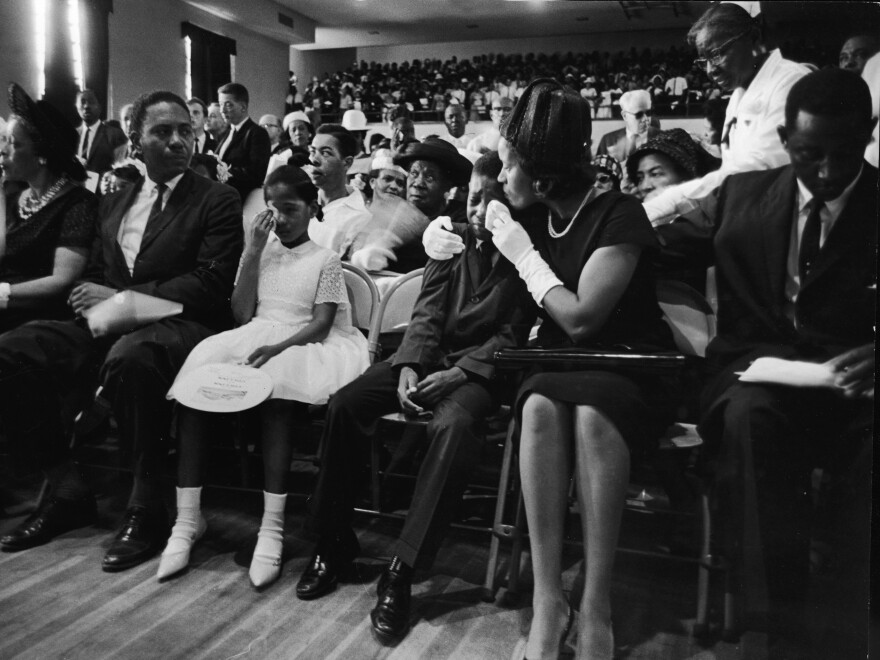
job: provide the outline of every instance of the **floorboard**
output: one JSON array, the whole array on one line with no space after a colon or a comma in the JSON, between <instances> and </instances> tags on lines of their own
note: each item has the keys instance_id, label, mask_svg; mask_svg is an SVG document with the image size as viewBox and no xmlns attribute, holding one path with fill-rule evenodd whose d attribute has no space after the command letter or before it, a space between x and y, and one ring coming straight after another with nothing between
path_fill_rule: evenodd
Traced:
<instances>
[{"instance_id":1,"label":"floorboard","mask_svg":"<svg viewBox=\"0 0 880 660\"><path fill-rule=\"evenodd\" d=\"M125 573L104 574L99 566L123 507L126 485L103 469L99 494L100 524L63 535L50 545L19 553L0 553L0 659L9 660L285 659L506 660L529 625L530 571L525 569L520 597L508 603L503 590L494 604L480 599L488 536L463 529L450 532L432 572L419 575L414 588L413 629L398 646L384 646L373 639L368 614L375 602L375 583L401 525L399 521L357 515L356 525L363 551L351 580L318 601L302 602L295 597L296 581L310 558L311 546L302 534L303 500L290 500L286 524L284 564L280 581L258 593L246 578L262 505L260 493L207 487L202 498L210 530L195 549L189 570L161 584L155 578L158 558ZM835 586L841 573L819 576L812 603L815 626L787 645L768 647L768 636L757 631L744 634L738 643L700 642L691 634L695 609L696 567L619 554L612 595L617 658L631 660L763 660L770 657L865 658L867 620L847 620L839 613L847 610L847 592ZM22 521L28 504L20 502L6 509L15 514L0 518L0 534ZM566 559L565 586L574 589L579 569L576 550ZM852 565L839 568L852 575Z\"/></svg>"}]
</instances>

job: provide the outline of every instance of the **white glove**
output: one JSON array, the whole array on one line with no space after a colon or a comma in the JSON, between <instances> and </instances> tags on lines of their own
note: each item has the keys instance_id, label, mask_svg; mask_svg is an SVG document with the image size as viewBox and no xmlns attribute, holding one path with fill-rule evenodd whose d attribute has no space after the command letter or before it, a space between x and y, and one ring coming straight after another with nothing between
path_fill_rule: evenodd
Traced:
<instances>
[{"instance_id":1,"label":"white glove","mask_svg":"<svg viewBox=\"0 0 880 660\"><path fill-rule=\"evenodd\" d=\"M495 199L487 205L486 218L487 229L491 226L491 231L493 235L493 243L502 255L516 266L520 259L526 255L529 250L533 250L531 239L521 225L513 220L507 207Z\"/></svg>"},{"instance_id":2,"label":"white glove","mask_svg":"<svg viewBox=\"0 0 880 660\"><path fill-rule=\"evenodd\" d=\"M494 199L487 207L487 227L491 222L493 237L493 242L501 254L514 264L532 296L538 305L543 307L542 302L547 293L553 288L564 285L535 249L527 233L520 224L513 220L507 208Z\"/></svg>"},{"instance_id":3,"label":"white glove","mask_svg":"<svg viewBox=\"0 0 880 660\"><path fill-rule=\"evenodd\" d=\"M452 223L449 216L440 216L429 223L422 236L422 241L427 255L432 259L440 261L451 259L455 255L461 253L464 248L464 242L460 236L452 231Z\"/></svg>"}]
</instances>

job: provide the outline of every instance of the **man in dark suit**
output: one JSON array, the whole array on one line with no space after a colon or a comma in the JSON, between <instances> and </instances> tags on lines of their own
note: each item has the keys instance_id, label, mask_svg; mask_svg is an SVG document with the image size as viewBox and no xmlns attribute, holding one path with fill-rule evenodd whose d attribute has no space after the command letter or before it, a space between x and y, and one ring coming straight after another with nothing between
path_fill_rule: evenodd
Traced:
<instances>
[{"instance_id":1,"label":"man in dark suit","mask_svg":"<svg viewBox=\"0 0 880 660\"><path fill-rule=\"evenodd\" d=\"M658 128L652 126L652 101L649 93L644 90L635 90L624 93L620 99L621 115L625 124L624 128L608 132L602 137L596 150L596 155L610 155L623 165L631 154L659 132Z\"/></svg>"},{"instance_id":2,"label":"man in dark suit","mask_svg":"<svg viewBox=\"0 0 880 660\"><path fill-rule=\"evenodd\" d=\"M50 482L50 490L37 511L0 541L4 551L21 550L46 543L58 534L96 522L95 499L70 459L66 437L73 416L64 413L64 404L83 401L82 390L93 391L96 378L115 416L121 442L132 458L134 485L122 527L103 560L104 570L115 571L135 566L160 551L167 537L167 521L158 486L158 470L170 421L170 405L165 396L180 366L196 343L230 324L229 299L242 247L241 206L235 191L188 171L193 144L193 133L187 104L174 93L160 91L142 95L133 106L132 140L142 153L148 175L133 186L103 199L99 212L99 226L86 280L74 287L69 299L76 320L30 323L0 337L0 422L13 442L27 443ZM126 334L94 338L81 315L123 289L183 303L183 314L141 326Z\"/></svg>"},{"instance_id":3,"label":"man in dark suit","mask_svg":"<svg viewBox=\"0 0 880 660\"><path fill-rule=\"evenodd\" d=\"M228 83L218 89L218 96L222 114L227 124L227 131L217 139L217 154L220 160L228 164L230 177L226 182L238 191L243 204L251 191L261 186L265 178L271 151L270 139L268 133L250 119L248 115L249 93L243 85L236 83Z\"/></svg>"},{"instance_id":4,"label":"man in dark suit","mask_svg":"<svg viewBox=\"0 0 880 660\"><path fill-rule=\"evenodd\" d=\"M76 103L78 113L82 119L82 124L79 128L80 139L77 153L87 170L100 175L112 168L114 162L125 153L122 148L127 144L128 138L121 129L115 126L106 124L100 119L101 107L96 95L91 89L85 89L77 94Z\"/></svg>"},{"instance_id":5,"label":"man in dark suit","mask_svg":"<svg viewBox=\"0 0 880 660\"><path fill-rule=\"evenodd\" d=\"M373 629L383 642L403 637L409 628L410 590L413 568L429 568L482 449L476 426L498 406L499 386L494 379L494 353L501 348L524 345L537 311L514 267L493 248L491 235L483 225L487 202L504 197L496 178L502 166L494 151L478 160L471 181L469 200L469 231L458 225L460 234L466 234L464 251L448 261L430 261L425 269L423 285L402 343L391 359L373 365L355 381L338 391L330 400L322 442L321 467L309 517L309 528L320 536L313 559L299 581L296 594L302 599L318 598L335 588L340 572L358 554L359 546L351 527L353 506L372 426L381 415L400 410L410 416L428 415L427 433L430 444L417 479L414 496L392 560L379 581L377 606L371 614Z\"/></svg>"},{"instance_id":6,"label":"man in dark suit","mask_svg":"<svg viewBox=\"0 0 880 660\"><path fill-rule=\"evenodd\" d=\"M850 460L872 422L878 192L878 172L861 158L873 128L869 88L856 74L828 68L805 76L792 87L786 103L785 126L778 129L792 164L778 169L730 176L720 188L714 245L719 298L718 335L708 348L710 378L704 397L706 405L700 432L719 449L717 477L721 497L732 523L732 550L740 566L760 555L748 523L756 504L770 603L771 625L796 614L805 597L809 565L810 471L817 465L842 467ZM830 382L818 388L740 381L738 375L755 359L767 356L827 364Z\"/></svg>"},{"instance_id":7,"label":"man in dark suit","mask_svg":"<svg viewBox=\"0 0 880 660\"><path fill-rule=\"evenodd\" d=\"M206 154L214 151L216 145L212 136L207 132L205 127L207 119L208 111L206 104L199 97L193 97L187 100L187 105L189 109L194 133L194 154Z\"/></svg>"}]
</instances>

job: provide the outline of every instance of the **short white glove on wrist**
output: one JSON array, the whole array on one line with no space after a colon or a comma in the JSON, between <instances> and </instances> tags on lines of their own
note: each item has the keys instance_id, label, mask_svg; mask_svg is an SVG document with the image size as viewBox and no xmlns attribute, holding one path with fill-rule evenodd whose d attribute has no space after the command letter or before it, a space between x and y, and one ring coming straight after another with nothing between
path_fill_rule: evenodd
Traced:
<instances>
[{"instance_id":1,"label":"short white glove on wrist","mask_svg":"<svg viewBox=\"0 0 880 660\"><path fill-rule=\"evenodd\" d=\"M498 201L492 200L487 207L486 222L487 227L491 226L494 244L501 254L515 265L521 277L525 282L529 291L539 306L550 289L563 284L535 249L525 229L518 223L513 220L508 209Z\"/></svg>"},{"instance_id":2,"label":"short white glove on wrist","mask_svg":"<svg viewBox=\"0 0 880 660\"><path fill-rule=\"evenodd\" d=\"M464 243L461 237L452 231L452 223L449 216L440 216L429 223L423 234L422 240L427 256L432 259L440 261L451 259L455 255L461 253L464 248Z\"/></svg>"}]
</instances>

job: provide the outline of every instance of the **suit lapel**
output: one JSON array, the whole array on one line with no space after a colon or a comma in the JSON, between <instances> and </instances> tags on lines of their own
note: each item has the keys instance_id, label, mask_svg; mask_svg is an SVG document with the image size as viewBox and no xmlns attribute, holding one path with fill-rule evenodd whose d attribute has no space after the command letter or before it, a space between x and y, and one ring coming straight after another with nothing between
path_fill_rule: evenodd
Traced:
<instances>
[{"instance_id":1,"label":"suit lapel","mask_svg":"<svg viewBox=\"0 0 880 660\"><path fill-rule=\"evenodd\" d=\"M769 300L780 300L783 294L788 257L789 242L794 215L795 197L797 188L793 170L789 167L781 171L780 175L767 191L761 201L758 215L760 219L763 242L763 254L765 261L764 271L769 277L767 284L771 295Z\"/></svg>"},{"instance_id":2,"label":"suit lapel","mask_svg":"<svg viewBox=\"0 0 880 660\"><path fill-rule=\"evenodd\" d=\"M876 209L866 208L866 203L870 198L868 167L865 167L845 206L822 247L809 273L802 284L802 288L807 287L837 262L846 257L855 242L868 240L871 231L877 231L870 226L871 221L876 221Z\"/></svg>"},{"instance_id":3,"label":"suit lapel","mask_svg":"<svg viewBox=\"0 0 880 660\"><path fill-rule=\"evenodd\" d=\"M226 156L241 143L245 134L250 128L251 121L249 117L241 126L241 127L234 132L229 146L224 154Z\"/></svg>"},{"instance_id":4,"label":"suit lapel","mask_svg":"<svg viewBox=\"0 0 880 660\"><path fill-rule=\"evenodd\" d=\"M141 243L139 252L144 252L149 246L170 223L181 210L189 196L192 186L192 172L187 170L172 192L161 213L150 221L145 228Z\"/></svg>"}]
</instances>

